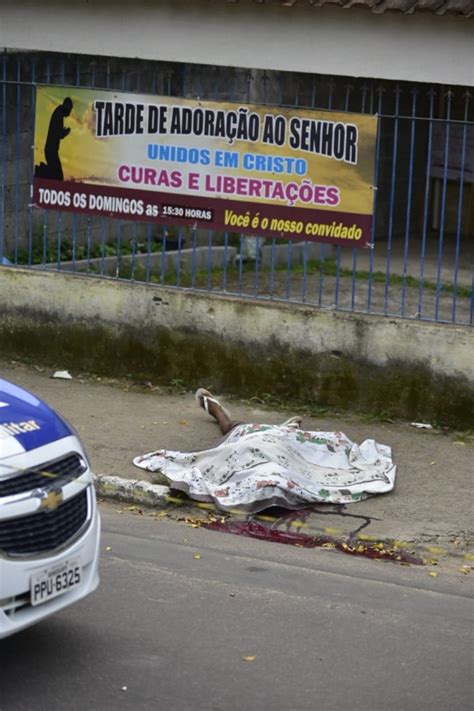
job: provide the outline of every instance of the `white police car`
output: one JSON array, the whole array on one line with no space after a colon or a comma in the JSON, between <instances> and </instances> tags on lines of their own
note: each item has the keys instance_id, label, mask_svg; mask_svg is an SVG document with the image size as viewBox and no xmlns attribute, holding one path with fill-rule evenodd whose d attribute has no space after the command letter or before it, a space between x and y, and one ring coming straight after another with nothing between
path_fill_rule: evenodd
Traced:
<instances>
[{"instance_id":1,"label":"white police car","mask_svg":"<svg viewBox=\"0 0 474 711\"><path fill-rule=\"evenodd\" d=\"M100 524L91 472L86 455L75 432L58 414L32 394L0 378L0 638L11 635L82 598L97 588Z\"/></svg>"}]
</instances>

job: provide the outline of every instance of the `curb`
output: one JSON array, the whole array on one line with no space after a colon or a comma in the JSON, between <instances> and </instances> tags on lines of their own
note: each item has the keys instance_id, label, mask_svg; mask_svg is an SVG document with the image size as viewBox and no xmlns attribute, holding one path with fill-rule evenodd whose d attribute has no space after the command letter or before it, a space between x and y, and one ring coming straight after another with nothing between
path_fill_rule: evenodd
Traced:
<instances>
[{"instance_id":1,"label":"curb","mask_svg":"<svg viewBox=\"0 0 474 711\"><path fill-rule=\"evenodd\" d=\"M152 484L144 480L126 479L116 476L98 475L94 475L94 482L97 496L105 498L110 498L129 503L146 505L151 506L169 506L170 489L166 486Z\"/></svg>"},{"instance_id":2,"label":"curb","mask_svg":"<svg viewBox=\"0 0 474 711\"><path fill-rule=\"evenodd\" d=\"M474 560L474 555L467 551L448 550L446 547L429 545L429 541L412 540L398 541L389 536L377 536L358 533L355 538L340 529L332 528L308 529L306 523L294 519L290 525L295 530L294 534L287 529L282 532L284 537L288 538L297 536L319 538L318 546L324 547L337 548L343 552L359 552L358 547L368 550L376 554L368 557L383 557L377 551L386 547L390 549L388 557L406 563L438 565L438 556L446 559L452 557L469 562ZM199 509L205 509L211 517L217 512L213 503L205 503L191 500L185 501L174 496L168 486L153 484L145 480L128 479L117 476L101 475L93 475L97 497L115 500L138 506L142 505L151 507L170 508L176 505L188 504L195 508L197 517ZM231 525L226 527L226 532L233 533L232 527L239 526L239 521L244 514L239 510L231 511ZM255 523L270 524L276 520L264 514L255 515ZM214 517L209 525L204 520L202 525L219 530L219 526ZM302 542L295 545L304 545Z\"/></svg>"},{"instance_id":3,"label":"curb","mask_svg":"<svg viewBox=\"0 0 474 711\"><path fill-rule=\"evenodd\" d=\"M172 496L170 488L163 485L154 485L145 480L127 479L116 476L94 475L95 488L98 497L119 501L133 505L133 508L141 505L168 508L174 504L180 504L185 503ZM318 530L299 532L300 526L306 526L304 522L293 521L291 525L299 530L293 533L288 530L284 531L273 531L272 540L304 546L304 539L320 539L313 547L337 548L343 552L360 552L349 544L350 540L340 530L336 536L336 529L331 530L331 536L328 528L324 533ZM235 533L242 524L242 511L231 511L230 525L217 519L210 510L215 511L214 504L190 501L189 503L199 509L207 509L212 518L210 523L193 518L192 525L197 527L201 525L216 530L223 530L229 533ZM385 544L379 543L363 543L359 540L354 544L365 551L372 548L376 558L385 554ZM424 564L423 560L414 556L415 550L408 557L398 548L396 552L392 551L388 554L390 558L400 561L409 559L411 563ZM262 529L269 525L275 519L264 514L256 514L254 525ZM382 546L383 554L375 549Z\"/></svg>"}]
</instances>

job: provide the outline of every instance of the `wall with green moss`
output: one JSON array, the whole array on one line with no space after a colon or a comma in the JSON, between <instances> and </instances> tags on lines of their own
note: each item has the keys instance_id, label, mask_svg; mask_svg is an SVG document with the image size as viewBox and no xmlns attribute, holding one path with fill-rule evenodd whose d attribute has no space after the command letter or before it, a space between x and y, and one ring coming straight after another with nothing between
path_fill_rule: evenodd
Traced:
<instances>
[{"instance_id":1,"label":"wall with green moss","mask_svg":"<svg viewBox=\"0 0 474 711\"><path fill-rule=\"evenodd\" d=\"M467 428L474 426L474 332L472 328L314 309L293 304L267 303L128 282L12 268L0 268L0 356L29 360L44 365L132 378L165 384L180 379L192 388L202 384L239 397L268 396L295 402L414 419Z\"/></svg>"}]
</instances>

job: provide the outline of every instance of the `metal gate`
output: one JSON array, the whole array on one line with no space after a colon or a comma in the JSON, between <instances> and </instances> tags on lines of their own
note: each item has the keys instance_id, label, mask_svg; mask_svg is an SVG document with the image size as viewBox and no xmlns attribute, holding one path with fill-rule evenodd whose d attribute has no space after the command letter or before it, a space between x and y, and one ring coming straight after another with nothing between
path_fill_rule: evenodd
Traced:
<instances>
[{"instance_id":1,"label":"metal gate","mask_svg":"<svg viewBox=\"0 0 474 711\"><path fill-rule=\"evenodd\" d=\"M81 273L234 295L244 298L283 300L316 307L459 324L473 324L474 128L471 92L467 88L324 76L57 54L4 52L0 60L0 263ZM360 249L284 239L247 238L237 233L178 228L39 210L31 206L35 93L36 85L47 83L186 97L379 114L379 128L376 147L376 191L372 249Z\"/></svg>"}]
</instances>

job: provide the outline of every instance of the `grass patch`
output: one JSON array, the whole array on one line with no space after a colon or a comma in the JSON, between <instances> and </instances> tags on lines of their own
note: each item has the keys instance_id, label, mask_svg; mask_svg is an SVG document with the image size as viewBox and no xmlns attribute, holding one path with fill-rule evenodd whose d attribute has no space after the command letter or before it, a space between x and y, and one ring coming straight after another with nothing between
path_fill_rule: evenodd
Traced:
<instances>
[{"instance_id":1,"label":"grass patch","mask_svg":"<svg viewBox=\"0 0 474 711\"><path fill-rule=\"evenodd\" d=\"M228 288L239 282L239 265L229 265L227 269L219 268L198 271L193 274L185 270L180 271L178 285L176 271L165 274L163 280L153 275L150 281L170 286L180 286L184 288L194 288L203 289L207 288L209 282L218 282L223 283L225 276ZM465 287L446 284L437 284L431 281L410 276L391 274L388 278L388 286L403 286L407 288L428 290L448 294L456 293L457 297L470 299L472 295L472 289ZM327 258L319 262L312 261L308 262L305 269L300 264L291 268L291 275L318 275L350 279L354 276L352 270L341 268L337 269L337 262L331 258ZM371 273L365 270L357 270L354 275L357 281L367 282L371 279L374 284L387 284L387 274L379 271ZM255 264L251 262L242 262L241 275L253 275L255 271ZM287 269L286 265L280 265L274 268L275 273L286 273ZM263 268L259 265L259 273L267 275L271 273L270 268ZM136 274L134 280L139 280Z\"/></svg>"},{"instance_id":2,"label":"grass patch","mask_svg":"<svg viewBox=\"0 0 474 711\"><path fill-rule=\"evenodd\" d=\"M111 257L126 258L151 253L163 253L163 237L157 237L147 240L124 241L118 248L116 240L81 242L65 237L61 240L60 251L56 242L43 241L42 237L37 237L32 240L31 249L24 247L18 250L16 263L20 265L39 265ZM330 257L319 260L308 261L305 266L299 264L291 266L291 276L318 275L329 277L336 277L377 284L425 290L447 294L455 294L460 298L472 299L472 289L468 287L443 284L407 275L390 274L387 279L386 272L376 271L358 270L353 274L351 269L338 267L336 259ZM128 258L125 264L118 263L117 277L125 280L146 281L157 284L187 288L207 289L210 282L223 282L225 276L227 283L227 290L237 291L240 273L246 276L255 274L255 261L246 261L229 264L226 270L219 268L201 270L191 274L188 270L180 268L179 278L176 270L168 270L163 276L155 274L147 275L145 267L141 264L131 264ZM272 272L270 267L263 267L260 263L258 272L268 278ZM287 273L287 264L274 266L274 274ZM101 271L97 265L90 265L89 272L95 275ZM168 238L170 244L177 239L170 234Z\"/></svg>"}]
</instances>

